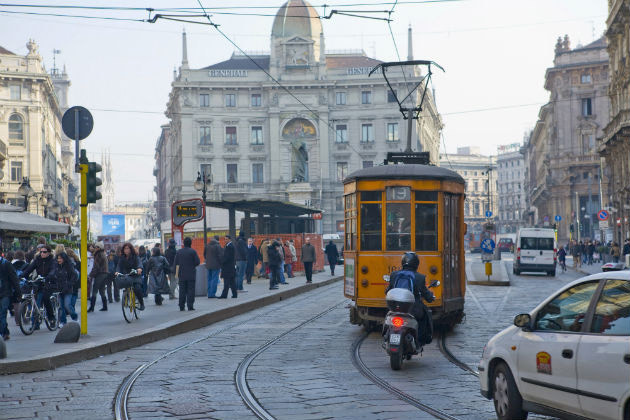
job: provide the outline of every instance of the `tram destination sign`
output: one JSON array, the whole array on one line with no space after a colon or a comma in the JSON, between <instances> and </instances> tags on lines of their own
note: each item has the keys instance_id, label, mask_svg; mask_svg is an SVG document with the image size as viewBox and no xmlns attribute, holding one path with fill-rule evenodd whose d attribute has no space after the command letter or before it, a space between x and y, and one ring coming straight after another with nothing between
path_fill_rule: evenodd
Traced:
<instances>
[{"instance_id":1,"label":"tram destination sign","mask_svg":"<svg viewBox=\"0 0 630 420\"><path fill-rule=\"evenodd\" d=\"M200 199L191 199L173 203L172 208L172 223L176 226L182 226L187 223L193 221L202 220L204 216L204 210L203 201Z\"/></svg>"}]
</instances>

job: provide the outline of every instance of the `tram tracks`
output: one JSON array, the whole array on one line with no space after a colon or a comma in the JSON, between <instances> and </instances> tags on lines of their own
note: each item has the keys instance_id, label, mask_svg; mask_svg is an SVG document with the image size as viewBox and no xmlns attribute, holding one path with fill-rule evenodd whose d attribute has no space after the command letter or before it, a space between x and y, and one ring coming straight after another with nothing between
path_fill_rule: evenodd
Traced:
<instances>
[{"instance_id":1,"label":"tram tracks","mask_svg":"<svg viewBox=\"0 0 630 420\"><path fill-rule=\"evenodd\" d=\"M362 360L360 354L360 349L362 344L370 333L366 333L355 340L351 348L351 355L352 363L358 371L376 385L405 402L441 420L459 420L459 419L441 410L435 408L410 395L398 388L392 385L384 379L375 374ZM466 364L455 357L448 349L446 345L446 334L444 333L439 337L438 344L440 351L446 359L468 373L478 377L479 373Z\"/></svg>"},{"instance_id":2,"label":"tram tracks","mask_svg":"<svg viewBox=\"0 0 630 420\"><path fill-rule=\"evenodd\" d=\"M162 354L150 361L139 366L123 380L116 393L113 402L114 415L116 420L129 420L128 400L133 387L144 372L161 361L176 353L228 331L240 325L266 316L279 309L275 307L262 314L258 314L247 319L232 323L223 328L214 331L204 336L191 341ZM332 306L267 342L246 356L241 362L235 372L235 381L238 391L246 405L250 408L255 415L262 419L274 419L257 400L247 384L247 369L254 359L275 343L292 332L322 317L347 301L346 299ZM326 293L326 289L315 295L307 295L290 303L294 305L310 299L316 299L320 295Z\"/></svg>"}]
</instances>

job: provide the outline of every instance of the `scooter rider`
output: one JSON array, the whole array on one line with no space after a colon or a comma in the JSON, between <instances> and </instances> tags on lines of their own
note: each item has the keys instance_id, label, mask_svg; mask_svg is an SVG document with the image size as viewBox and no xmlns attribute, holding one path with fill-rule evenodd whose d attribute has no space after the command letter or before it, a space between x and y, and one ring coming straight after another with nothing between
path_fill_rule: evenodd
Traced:
<instances>
[{"instance_id":1,"label":"scooter rider","mask_svg":"<svg viewBox=\"0 0 630 420\"><path fill-rule=\"evenodd\" d=\"M422 301L422 297L428 302L433 302L435 298L434 294L425 286L425 276L417 272L419 264L419 257L413 252L406 252L403 256L401 262L402 270L391 273L389 285L386 292L392 289L400 287L407 288L407 286L402 284L404 277L411 272L415 277L413 281L413 294L415 298L415 302L412 308L411 313L417 320L423 335L422 340L422 344L429 344L432 340L432 333L433 329L430 311L426 307Z\"/></svg>"}]
</instances>

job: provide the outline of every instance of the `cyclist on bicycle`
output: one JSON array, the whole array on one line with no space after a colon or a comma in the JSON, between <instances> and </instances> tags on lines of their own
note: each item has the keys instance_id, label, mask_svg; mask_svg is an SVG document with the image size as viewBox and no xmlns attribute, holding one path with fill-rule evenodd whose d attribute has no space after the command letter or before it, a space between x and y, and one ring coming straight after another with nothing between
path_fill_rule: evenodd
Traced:
<instances>
[{"instance_id":1,"label":"cyclist on bicycle","mask_svg":"<svg viewBox=\"0 0 630 420\"><path fill-rule=\"evenodd\" d=\"M136 275L137 279L133 283L133 288L135 295L138 300L140 305L138 309L142 311L145 309L142 288L142 270L143 266L132 244L127 241L123 246L121 255L118 262L115 275L122 274L129 275L130 271L135 269L138 274Z\"/></svg>"},{"instance_id":2,"label":"cyclist on bicycle","mask_svg":"<svg viewBox=\"0 0 630 420\"><path fill-rule=\"evenodd\" d=\"M35 270L39 276L46 278L52 270L54 262L51 247L45 244L38 247L38 253L28 267L24 270L23 275L26 279ZM49 320L54 321L54 312L50 300L51 294L57 291L55 285L46 284L37 292L36 302L41 308L42 300ZM39 323L37 322L34 326L35 331L39 329Z\"/></svg>"},{"instance_id":3,"label":"cyclist on bicycle","mask_svg":"<svg viewBox=\"0 0 630 420\"><path fill-rule=\"evenodd\" d=\"M566 266L566 250L561 246L557 253L558 260L561 267L563 271L567 271Z\"/></svg>"},{"instance_id":4,"label":"cyclist on bicycle","mask_svg":"<svg viewBox=\"0 0 630 420\"><path fill-rule=\"evenodd\" d=\"M78 317L72 304L73 289L78 281L78 275L69 257L65 252L62 252L57 254L55 263L51 272L47 277L47 282L53 283L57 285L57 289L61 293L60 300L60 304L63 308L61 319L59 320L60 324L65 324L67 314L70 314L71 320L76 321Z\"/></svg>"}]
</instances>

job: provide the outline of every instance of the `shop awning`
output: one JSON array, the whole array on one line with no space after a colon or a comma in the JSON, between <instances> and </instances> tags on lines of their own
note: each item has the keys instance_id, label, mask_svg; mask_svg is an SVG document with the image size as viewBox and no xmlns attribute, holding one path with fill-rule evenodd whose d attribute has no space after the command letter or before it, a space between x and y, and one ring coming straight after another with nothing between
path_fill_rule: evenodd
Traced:
<instances>
[{"instance_id":1,"label":"shop awning","mask_svg":"<svg viewBox=\"0 0 630 420\"><path fill-rule=\"evenodd\" d=\"M26 212L13 206L4 205L0 207L0 230L22 232L36 232L62 234L68 234L71 227L67 224L44 218L37 215Z\"/></svg>"}]
</instances>

